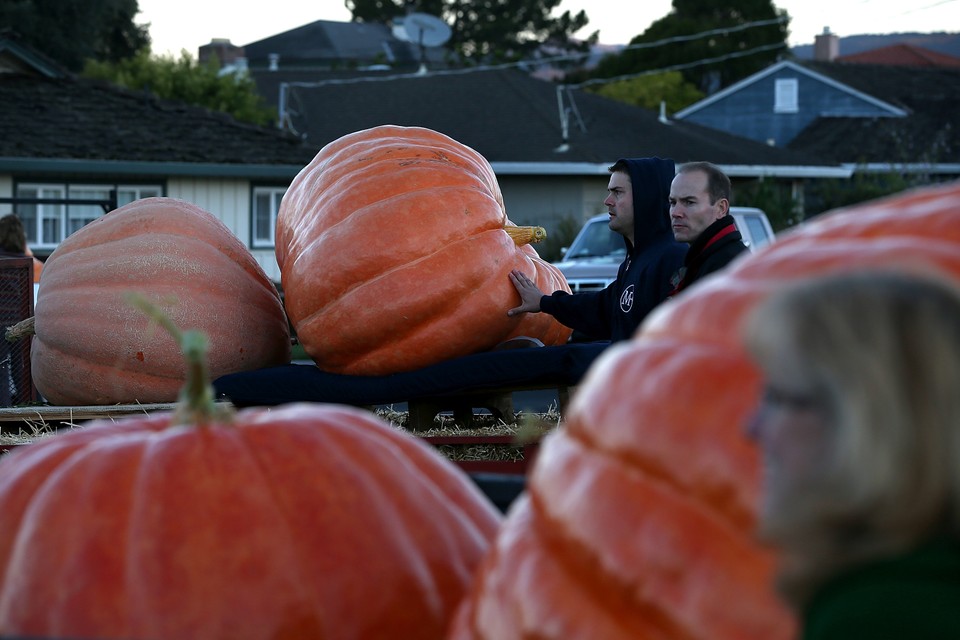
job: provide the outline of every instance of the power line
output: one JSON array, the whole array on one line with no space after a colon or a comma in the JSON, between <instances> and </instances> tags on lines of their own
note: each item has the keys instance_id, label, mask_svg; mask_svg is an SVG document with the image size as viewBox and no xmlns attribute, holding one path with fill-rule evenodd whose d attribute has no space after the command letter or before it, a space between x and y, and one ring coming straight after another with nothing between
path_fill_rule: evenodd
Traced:
<instances>
[{"instance_id":1,"label":"power line","mask_svg":"<svg viewBox=\"0 0 960 640\"><path fill-rule=\"evenodd\" d=\"M309 82L281 82L279 88L278 111L278 128L286 127L295 134L288 103L288 97L292 88L317 88L330 85L337 85L456 75L514 68L524 66L534 66L589 57L593 53L578 53L544 58L533 61L529 60L456 69L449 69L379 76L365 76L331 79ZM714 57L610 78L596 78L579 83L558 85L558 97L561 101L561 111L563 113L561 91L598 84L604 84L649 75L690 68L755 54L784 47L784 43L776 43L739 52L735 52ZM785 16L774 19L755 21L730 27L712 29L694 34L669 37L648 43L639 43L623 47L620 51L647 49L719 35L724 35L749 29L786 22Z\"/></svg>"},{"instance_id":2,"label":"power line","mask_svg":"<svg viewBox=\"0 0 960 640\"><path fill-rule=\"evenodd\" d=\"M749 50L731 53L686 63L682 63L645 71L608 78L598 78L590 79L580 83L564 85L575 88L597 84L602 84L621 81L638 77L686 69L698 66L711 64L777 49L782 48L784 43L774 43L753 48Z\"/></svg>"},{"instance_id":3,"label":"power line","mask_svg":"<svg viewBox=\"0 0 960 640\"><path fill-rule=\"evenodd\" d=\"M305 88L364 82L373 82L424 77L467 74L482 71L500 70L524 66L536 66L588 57L595 54L589 52L585 53L566 54L533 60L526 60L490 65L482 65L457 69L430 70L425 73L419 72L374 76L365 76L322 80L309 82L293 82L281 83L281 88L284 86ZM723 34L735 33L743 30L786 22L786 17L766 20L756 21L730 27L712 29L694 34L670 37L648 43L640 43L623 47L618 52L659 47L680 42L685 42Z\"/></svg>"},{"instance_id":4,"label":"power line","mask_svg":"<svg viewBox=\"0 0 960 640\"><path fill-rule=\"evenodd\" d=\"M955 0L941 0L935 3L920 7L918 7L902 12L901 15L905 15L911 13L922 11L946 4L948 4L957 1Z\"/></svg>"}]
</instances>

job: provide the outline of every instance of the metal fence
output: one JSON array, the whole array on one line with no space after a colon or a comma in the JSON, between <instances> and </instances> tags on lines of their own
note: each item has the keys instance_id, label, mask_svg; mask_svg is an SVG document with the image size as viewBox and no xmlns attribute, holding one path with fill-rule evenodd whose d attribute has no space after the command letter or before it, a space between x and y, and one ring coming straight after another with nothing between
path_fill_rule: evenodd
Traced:
<instances>
[{"instance_id":1,"label":"metal fence","mask_svg":"<svg viewBox=\"0 0 960 640\"><path fill-rule=\"evenodd\" d=\"M0 326L5 334L8 328L33 316L34 289L33 282L33 258L25 257L0 258ZM0 406L9 407L32 403L37 397L35 388L32 382L30 356L31 340L29 336L13 341L9 341L0 336Z\"/></svg>"}]
</instances>

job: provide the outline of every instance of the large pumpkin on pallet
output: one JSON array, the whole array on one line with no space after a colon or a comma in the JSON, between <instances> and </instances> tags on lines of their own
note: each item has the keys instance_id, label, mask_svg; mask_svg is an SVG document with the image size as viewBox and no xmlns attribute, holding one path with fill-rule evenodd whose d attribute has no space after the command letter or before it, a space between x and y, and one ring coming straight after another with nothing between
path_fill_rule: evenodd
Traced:
<instances>
[{"instance_id":1,"label":"large pumpkin on pallet","mask_svg":"<svg viewBox=\"0 0 960 640\"><path fill-rule=\"evenodd\" d=\"M441 638L499 524L501 516L469 478L427 444L388 425L366 411L332 405L290 405L272 410L248 409L234 414L213 404L194 333L189 381L177 412L113 422L100 421L35 442L0 459L0 636L118 639L194 638L215 639Z\"/></svg>"},{"instance_id":2,"label":"large pumpkin on pallet","mask_svg":"<svg viewBox=\"0 0 960 640\"><path fill-rule=\"evenodd\" d=\"M290 362L290 331L277 289L246 247L221 221L196 205L169 198L149 198L130 203L91 222L68 237L47 259L38 293L31 364L34 383L41 394L52 404L68 405L173 402L184 380L184 365L177 344L129 303L125 295L136 291L163 305L176 324L200 328L211 340L210 367L214 376Z\"/></svg>"},{"instance_id":3,"label":"large pumpkin on pallet","mask_svg":"<svg viewBox=\"0 0 960 640\"><path fill-rule=\"evenodd\" d=\"M321 368L330 372L361 375L380 375L412 370L454 357L490 349L505 340L521 335L536 338L549 345L564 343L572 332L545 313L511 318L505 312L520 301L507 275L513 268L522 270L546 292L569 289L561 272L541 259L528 242L532 237L507 219L496 178L488 162L477 152L436 131L414 127L382 126L347 135L327 145L296 177L282 200L276 227L276 257L281 270L286 309L301 344Z\"/></svg>"},{"instance_id":4,"label":"large pumpkin on pallet","mask_svg":"<svg viewBox=\"0 0 960 640\"><path fill-rule=\"evenodd\" d=\"M960 281L960 182L949 186L916 191L823 216L656 309L632 341L613 347L594 364L572 402L565 427L544 439L524 497L514 505L455 623L452 638L584 638L785 639L795 637L795 621L775 595L773 584L776 558L755 541L755 521L760 489L759 454L742 429L756 405L761 376L740 345L740 324L758 302L787 281L835 272L868 269L945 272Z\"/></svg>"}]
</instances>

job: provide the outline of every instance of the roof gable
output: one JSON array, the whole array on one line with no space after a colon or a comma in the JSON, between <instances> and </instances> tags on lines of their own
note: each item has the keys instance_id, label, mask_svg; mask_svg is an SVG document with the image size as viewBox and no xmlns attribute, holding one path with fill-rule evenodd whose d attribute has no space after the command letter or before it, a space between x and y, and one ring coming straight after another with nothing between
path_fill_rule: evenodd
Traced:
<instances>
[{"instance_id":1,"label":"roof gable","mask_svg":"<svg viewBox=\"0 0 960 640\"><path fill-rule=\"evenodd\" d=\"M854 88L847 84L837 81L829 76L792 61L787 60L779 62L736 83L727 88L683 109L675 114L675 118L682 120L693 114L701 112L726 98L766 80L784 70L789 70L844 93L885 112L892 116L902 117L907 113L902 109Z\"/></svg>"},{"instance_id":2,"label":"roof gable","mask_svg":"<svg viewBox=\"0 0 960 640\"><path fill-rule=\"evenodd\" d=\"M0 73L12 73L42 76L52 78L67 76L69 72L58 64L41 53L17 41L15 35L0 35Z\"/></svg>"}]
</instances>

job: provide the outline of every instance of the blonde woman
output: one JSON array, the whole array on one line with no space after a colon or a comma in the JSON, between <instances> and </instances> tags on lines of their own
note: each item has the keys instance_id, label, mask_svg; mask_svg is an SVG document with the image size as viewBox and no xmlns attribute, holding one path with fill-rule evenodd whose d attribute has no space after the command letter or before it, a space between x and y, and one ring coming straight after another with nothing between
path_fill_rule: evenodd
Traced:
<instances>
[{"instance_id":1,"label":"blonde woman","mask_svg":"<svg viewBox=\"0 0 960 640\"><path fill-rule=\"evenodd\" d=\"M817 279L794 286L768 299L751 317L745 332L747 346L765 375L766 385L761 404L747 431L760 446L765 462L764 497L760 512L762 537L783 551L779 588L801 617L804 638L820 640L862 638L960 638L960 289L937 279L888 274L857 274Z\"/></svg>"}]
</instances>

